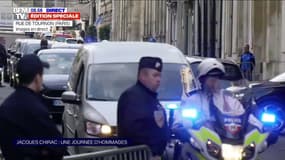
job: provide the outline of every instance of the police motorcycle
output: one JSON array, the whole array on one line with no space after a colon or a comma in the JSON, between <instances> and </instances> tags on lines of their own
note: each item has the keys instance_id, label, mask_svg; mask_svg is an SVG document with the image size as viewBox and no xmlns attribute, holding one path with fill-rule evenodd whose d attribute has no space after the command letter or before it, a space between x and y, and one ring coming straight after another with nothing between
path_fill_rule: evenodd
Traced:
<instances>
[{"instance_id":1,"label":"police motorcycle","mask_svg":"<svg viewBox=\"0 0 285 160\"><path fill-rule=\"evenodd\" d=\"M284 113L281 107L267 105L261 108L253 107L247 107L247 108L244 114L238 116L228 115L221 112L215 105L212 100L210 103L212 109L210 112L213 114L215 121L206 121L202 120L203 112L200 112L198 106L188 106L183 108L180 113L181 113L185 123L183 126L190 126L187 124L192 124L191 127L186 127L180 130L182 134L179 133L173 134L176 139L174 145L173 159L182 160L253 160L257 159L258 155L267 149L269 145L268 142L276 141L279 133L284 127ZM254 126L247 121L250 119L254 122ZM255 105L253 99L251 105Z\"/></svg>"},{"instance_id":2,"label":"police motorcycle","mask_svg":"<svg viewBox=\"0 0 285 160\"><path fill-rule=\"evenodd\" d=\"M244 114L240 116L231 116L221 113L218 109L214 109L216 120L215 122L201 121L199 120L204 114L194 107L190 106L182 110L182 115L187 121L191 121L194 125L190 128L187 128L188 136L183 138L181 145L181 155L178 159L203 160L253 160L257 159L259 153L263 152L267 147L272 135L278 136L278 132L283 128L284 120L283 122L284 114L281 109L270 106L266 106L258 112L257 110L258 116L257 123L261 123L256 126L252 126L248 123L248 119L253 117L247 113L252 113L249 110Z\"/></svg>"}]
</instances>

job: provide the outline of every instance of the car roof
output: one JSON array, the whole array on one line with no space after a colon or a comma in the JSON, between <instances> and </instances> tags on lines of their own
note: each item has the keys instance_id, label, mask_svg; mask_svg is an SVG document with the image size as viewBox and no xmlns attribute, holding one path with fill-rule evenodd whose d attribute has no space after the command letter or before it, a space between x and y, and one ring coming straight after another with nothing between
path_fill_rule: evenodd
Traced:
<instances>
[{"instance_id":1,"label":"car roof","mask_svg":"<svg viewBox=\"0 0 285 160\"><path fill-rule=\"evenodd\" d=\"M200 62L207 58L210 58L208 57L194 56L186 56L187 61L190 63ZM237 64L232 60L228 59L214 58L216 59L220 62L222 63L235 64Z\"/></svg>"},{"instance_id":2,"label":"car roof","mask_svg":"<svg viewBox=\"0 0 285 160\"><path fill-rule=\"evenodd\" d=\"M285 80L285 72L282 73L270 79L269 81L274 82L284 82Z\"/></svg>"},{"instance_id":3,"label":"car roof","mask_svg":"<svg viewBox=\"0 0 285 160\"><path fill-rule=\"evenodd\" d=\"M16 39L15 42L23 42L29 40L34 40L32 39L27 39L29 38L25 39L19 38L21 39Z\"/></svg>"},{"instance_id":4,"label":"car roof","mask_svg":"<svg viewBox=\"0 0 285 160\"><path fill-rule=\"evenodd\" d=\"M55 34L53 35L55 36L64 37L68 38L66 37L71 38L72 38L72 35L70 34L65 34L57 33Z\"/></svg>"},{"instance_id":5,"label":"car roof","mask_svg":"<svg viewBox=\"0 0 285 160\"><path fill-rule=\"evenodd\" d=\"M22 42L24 43L28 44L26 43L31 44L40 44L40 42L42 41L33 39L31 40L26 40Z\"/></svg>"},{"instance_id":6,"label":"car roof","mask_svg":"<svg viewBox=\"0 0 285 160\"><path fill-rule=\"evenodd\" d=\"M77 49L70 49L64 48L66 49L60 49L56 48L54 49L44 49L39 51L38 55L43 54L58 53L58 54L63 53L75 53L79 50Z\"/></svg>"},{"instance_id":7,"label":"car roof","mask_svg":"<svg viewBox=\"0 0 285 160\"><path fill-rule=\"evenodd\" d=\"M114 42L104 41L99 43L92 43L83 45L83 50L87 50L89 64L96 63L137 63L141 57L148 56L156 57L160 57L164 63L172 63L187 64L185 57L180 50L173 46L165 43L140 42Z\"/></svg>"},{"instance_id":8,"label":"car roof","mask_svg":"<svg viewBox=\"0 0 285 160\"><path fill-rule=\"evenodd\" d=\"M66 38L66 40L76 40L76 38Z\"/></svg>"},{"instance_id":9,"label":"car roof","mask_svg":"<svg viewBox=\"0 0 285 160\"><path fill-rule=\"evenodd\" d=\"M33 45L38 45L36 46L40 47L40 42L36 41L25 41L21 43L23 44L22 47L28 47L32 44ZM52 44L48 42L48 48L50 48Z\"/></svg>"},{"instance_id":10,"label":"car roof","mask_svg":"<svg viewBox=\"0 0 285 160\"><path fill-rule=\"evenodd\" d=\"M30 43L35 44L36 43L40 44L41 40L39 39L17 39L14 41L24 43ZM51 43L51 41L48 41L48 43Z\"/></svg>"},{"instance_id":11,"label":"car roof","mask_svg":"<svg viewBox=\"0 0 285 160\"><path fill-rule=\"evenodd\" d=\"M58 48L68 48L66 49L73 48L78 49L82 47L82 44L72 44L60 42L53 44L52 47L53 49Z\"/></svg>"}]
</instances>

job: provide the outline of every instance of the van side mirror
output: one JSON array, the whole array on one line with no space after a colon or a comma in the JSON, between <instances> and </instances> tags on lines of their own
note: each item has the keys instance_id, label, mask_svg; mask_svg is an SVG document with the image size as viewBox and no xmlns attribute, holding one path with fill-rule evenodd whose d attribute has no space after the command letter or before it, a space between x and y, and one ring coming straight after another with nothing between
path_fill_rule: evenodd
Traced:
<instances>
[{"instance_id":1,"label":"van side mirror","mask_svg":"<svg viewBox=\"0 0 285 160\"><path fill-rule=\"evenodd\" d=\"M65 103L74 104L80 104L81 102L78 95L74 92L72 91L66 91L62 94L62 98L61 96L63 102Z\"/></svg>"}]
</instances>

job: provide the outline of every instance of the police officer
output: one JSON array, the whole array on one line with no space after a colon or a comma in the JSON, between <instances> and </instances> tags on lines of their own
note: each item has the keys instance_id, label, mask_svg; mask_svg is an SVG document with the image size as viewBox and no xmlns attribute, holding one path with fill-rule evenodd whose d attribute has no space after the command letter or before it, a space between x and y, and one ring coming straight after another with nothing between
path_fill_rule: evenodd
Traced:
<instances>
[{"instance_id":1,"label":"police officer","mask_svg":"<svg viewBox=\"0 0 285 160\"><path fill-rule=\"evenodd\" d=\"M62 159L65 152L65 147L41 146L16 146L15 141L20 138L61 138L61 135L53 122L49 117L48 109L41 100L41 96L38 94L41 90L43 78L43 69L50 67L46 62L42 62L36 55L32 54L33 55L26 55L18 61L17 70L19 76L20 86L4 101L0 108L0 146L3 154L6 160L22 160L26 159L29 160Z\"/></svg>"},{"instance_id":2,"label":"police officer","mask_svg":"<svg viewBox=\"0 0 285 160\"><path fill-rule=\"evenodd\" d=\"M254 54L250 52L250 47L248 43L244 48L244 52L241 56L240 63L241 61L240 67L243 72L243 73L245 77L246 78L250 81L252 81L252 75L255 65L255 58Z\"/></svg>"},{"instance_id":3,"label":"police officer","mask_svg":"<svg viewBox=\"0 0 285 160\"><path fill-rule=\"evenodd\" d=\"M139 62L138 75L138 80L136 84L123 92L119 99L118 104L118 133L119 137L129 139L132 145L136 145L145 144L149 146L151 150L153 155L153 159L158 159L164 152L169 134L165 111L157 98L157 90L160 85L162 65L162 59L155 57L142 57Z\"/></svg>"},{"instance_id":4,"label":"police officer","mask_svg":"<svg viewBox=\"0 0 285 160\"><path fill-rule=\"evenodd\" d=\"M40 43L40 48L34 51L34 54L37 55L39 51L44 49L48 49L48 41L46 39L42 39Z\"/></svg>"}]
</instances>

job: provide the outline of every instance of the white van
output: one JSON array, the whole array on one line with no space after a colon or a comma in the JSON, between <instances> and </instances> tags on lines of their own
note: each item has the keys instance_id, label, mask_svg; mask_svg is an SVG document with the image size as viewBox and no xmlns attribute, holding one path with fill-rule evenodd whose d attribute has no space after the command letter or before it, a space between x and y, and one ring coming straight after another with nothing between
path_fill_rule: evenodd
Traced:
<instances>
[{"instance_id":1,"label":"white van","mask_svg":"<svg viewBox=\"0 0 285 160\"><path fill-rule=\"evenodd\" d=\"M106 42L88 44L84 45L78 52L73 64L68 83L68 90L62 94L62 99L65 103L65 107L63 115L63 129L64 137L69 138L74 138L109 137L116 136L117 114L117 102L122 92L136 83L137 79L138 63L141 57L147 56L160 57L163 62L163 67L161 84L158 97L164 106L170 105L172 107L178 105L182 94L182 88L180 74L180 70L183 65L188 66L185 56L175 47L168 44L161 43L139 42ZM71 152L79 153L95 151L103 148L101 147L74 147Z\"/></svg>"}]
</instances>

